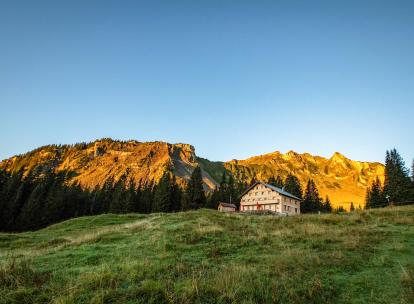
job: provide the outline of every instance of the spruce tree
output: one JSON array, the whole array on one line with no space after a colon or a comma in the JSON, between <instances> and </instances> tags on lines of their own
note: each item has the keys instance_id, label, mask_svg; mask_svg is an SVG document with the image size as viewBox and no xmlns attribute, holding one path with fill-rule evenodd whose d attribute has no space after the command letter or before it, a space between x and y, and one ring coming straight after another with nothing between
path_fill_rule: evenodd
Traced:
<instances>
[{"instance_id":1,"label":"spruce tree","mask_svg":"<svg viewBox=\"0 0 414 304\"><path fill-rule=\"evenodd\" d=\"M170 210L168 211L176 212L181 210L181 205L182 199L183 193L182 195L182 190L178 184L177 184L175 175L172 176L170 187L172 188L170 189L171 195L171 203Z\"/></svg>"},{"instance_id":2,"label":"spruce tree","mask_svg":"<svg viewBox=\"0 0 414 304\"><path fill-rule=\"evenodd\" d=\"M221 180L218 191L219 193L218 197L218 201L228 202L227 201L228 189L228 187L229 189L226 175L226 171L223 171Z\"/></svg>"},{"instance_id":3,"label":"spruce tree","mask_svg":"<svg viewBox=\"0 0 414 304\"><path fill-rule=\"evenodd\" d=\"M2 189L0 200L0 224L5 230L12 229L11 223L15 221L13 218L13 203L16 199L16 194L21 185L23 176L22 172L16 174L10 174L12 175L5 174Z\"/></svg>"},{"instance_id":4,"label":"spruce tree","mask_svg":"<svg viewBox=\"0 0 414 304\"><path fill-rule=\"evenodd\" d=\"M125 182L125 178L123 175L115 184L112 199L110 203L110 206L109 211L112 213L125 213L126 209L127 209L126 198L126 193L127 193L125 189L126 187Z\"/></svg>"},{"instance_id":5,"label":"spruce tree","mask_svg":"<svg viewBox=\"0 0 414 304\"><path fill-rule=\"evenodd\" d=\"M385 171L384 192L387 197L391 203L397 203L404 202L410 200L410 191L411 183L408 171L402 158L395 148L391 150L386 152L385 167Z\"/></svg>"},{"instance_id":6,"label":"spruce tree","mask_svg":"<svg viewBox=\"0 0 414 304\"><path fill-rule=\"evenodd\" d=\"M203 187L202 175L201 170L198 165L194 170L188 183L186 189L185 193L185 197L183 206L183 210L196 209L204 207L206 203L206 199Z\"/></svg>"},{"instance_id":7,"label":"spruce tree","mask_svg":"<svg viewBox=\"0 0 414 304\"><path fill-rule=\"evenodd\" d=\"M236 202L237 198L237 195L235 182L233 176L230 174L227 187L226 198L225 196L224 202L232 203Z\"/></svg>"},{"instance_id":8,"label":"spruce tree","mask_svg":"<svg viewBox=\"0 0 414 304\"><path fill-rule=\"evenodd\" d=\"M411 180L414 185L414 158L412 162L411 173Z\"/></svg>"},{"instance_id":9,"label":"spruce tree","mask_svg":"<svg viewBox=\"0 0 414 304\"><path fill-rule=\"evenodd\" d=\"M151 185L143 185L140 189L140 203L138 212L143 213L150 213L152 209L153 195L153 190Z\"/></svg>"},{"instance_id":10,"label":"spruce tree","mask_svg":"<svg viewBox=\"0 0 414 304\"><path fill-rule=\"evenodd\" d=\"M302 188L298 178L296 176L289 174L286 179L284 185L284 190L299 198L302 198L303 193L302 192Z\"/></svg>"},{"instance_id":11,"label":"spruce tree","mask_svg":"<svg viewBox=\"0 0 414 304\"><path fill-rule=\"evenodd\" d=\"M374 208L385 207L388 203L381 185L381 183L378 177L376 177L371 186L367 189L366 200L366 209Z\"/></svg>"},{"instance_id":12,"label":"spruce tree","mask_svg":"<svg viewBox=\"0 0 414 304\"><path fill-rule=\"evenodd\" d=\"M350 206L350 210L351 212L355 210L355 208L353 202L351 202Z\"/></svg>"},{"instance_id":13,"label":"spruce tree","mask_svg":"<svg viewBox=\"0 0 414 304\"><path fill-rule=\"evenodd\" d=\"M41 180L37 182L34 188L23 207L19 215L18 222L19 227L23 230L33 230L38 229L44 226L44 207L51 180L50 180L49 176L44 176Z\"/></svg>"},{"instance_id":14,"label":"spruce tree","mask_svg":"<svg viewBox=\"0 0 414 304\"><path fill-rule=\"evenodd\" d=\"M309 178L306 189L303 202L301 204L301 213L312 213L320 211L323 211L322 206L322 200L319 195L319 193L313 180Z\"/></svg>"},{"instance_id":15,"label":"spruce tree","mask_svg":"<svg viewBox=\"0 0 414 304\"><path fill-rule=\"evenodd\" d=\"M46 223L55 223L63 219L63 216L61 212L63 207L64 203L65 196L63 182L64 184L64 177L61 173L57 176L55 176L54 181L51 186L46 196L45 203L45 211L43 214Z\"/></svg>"},{"instance_id":16,"label":"spruce tree","mask_svg":"<svg viewBox=\"0 0 414 304\"><path fill-rule=\"evenodd\" d=\"M127 189L125 189L125 212L127 213L136 212L136 197L137 195L135 183L133 179L131 178L128 183Z\"/></svg>"},{"instance_id":17,"label":"spruce tree","mask_svg":"<svg viewBox=\"0 0 414 304\"><path fill-rule=\"evenodd\" d=\"M218 208L218 204L221 199L219 198L221 197L219 189L216 187L213 191L209 196L207 200L207 208L216 209Z\"/></svg>"},{"instance_id":18,"label":"spruce tree","mask_svg":"<svg viewBox=\"0 0 414 304\"><path fill-rule=\"evenodd\" d=\"M328 196L326 196L325 202L323 204L323 208L322 208L324 212L331 213L333 208L332 207L331 201L330 200Z\"/></svg>"},{"instance_id":19,"label":"spruce tree","mask_svg":"<svg viewBox=\"0 0 414 304\"><path fill-rule=\"evenodd\" d=\"M104 183L104 184L100 192L100 194L99 198L101 198L101 208L100 208L102 213L107 213L110 211L110 207L114 194L114 180L112 176L110 176Z\"/></svg>"},{"instance_id":20,"label":"spruce tree","mask_svg":"<svg viewBox=\"0 0 414 304\"><path fill-rule=\"evenodd\" d=\"M166 172L161 179L157 186L155 187L153 204L152 207L152 211L155 212L167 212L171 210L171 193L170 176L168 172Z\"/></svg>"}]
</instances>

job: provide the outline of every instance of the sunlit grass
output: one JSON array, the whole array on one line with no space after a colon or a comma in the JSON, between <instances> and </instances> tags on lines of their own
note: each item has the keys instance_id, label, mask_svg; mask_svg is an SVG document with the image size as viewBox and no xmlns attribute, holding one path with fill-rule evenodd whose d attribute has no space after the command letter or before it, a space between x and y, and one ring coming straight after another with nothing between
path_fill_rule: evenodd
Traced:
<instances>
[{"instance_id":1,"label":"sunlit grass","mask_svg":"<svg viewBox=\"0 0 414 304\"><path fill-rule=\"evenodd\" d=\"M402 207L342 214L320 215L306 215L283 218L268 216L225 214L209 210L203 210L172 214L129 215L104 215L74 219L34 232L15 234L0 234L0 303L263 303L412 303L414 296L414 206Z\"/></svg>"}]
</instances>

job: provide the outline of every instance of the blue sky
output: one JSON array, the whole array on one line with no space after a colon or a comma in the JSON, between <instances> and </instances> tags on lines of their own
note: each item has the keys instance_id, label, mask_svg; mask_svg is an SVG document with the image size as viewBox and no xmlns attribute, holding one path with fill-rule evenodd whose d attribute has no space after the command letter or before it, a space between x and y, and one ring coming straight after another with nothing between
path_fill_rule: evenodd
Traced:
<instances>
[{"instance_id":1,"label":"blue sky","mask_svg":"<svg viewBox=\"0 0 414 304\"><path fill-rule=\"evenodd\" d=\"M0 1L0 160L50 143L73 143L107 137L145 141L159 140L194 144L198 155L214 160L241 159L266 152L295 150L330 157L336 150L356 160L383 161L386 149L396 147L409 164L414 156L413 126L414 96L414 1L92 1Z\"/></svg>"}]
</instances>

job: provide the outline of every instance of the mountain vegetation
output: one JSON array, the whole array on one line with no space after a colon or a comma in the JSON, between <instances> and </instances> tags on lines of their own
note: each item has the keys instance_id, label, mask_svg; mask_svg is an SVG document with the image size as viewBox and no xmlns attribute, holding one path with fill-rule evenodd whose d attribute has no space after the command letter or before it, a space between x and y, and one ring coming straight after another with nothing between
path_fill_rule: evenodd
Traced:
<instances>
[{"instance_id":1,"label":"mountain vegetation","mask_svg":"<svg viewBox=\"0 0 414 304\"><path fill-rule=\"evenodd\" d=\"M385 172L384 185L382 185L378 177L373 182L371 186L367 189L365 209L383 207L396 204L410 204L414 203L414 178L410 177L408 168L406 168L405 163L395 148L389 151L386 151L385 164ZM413 170L411 174L414 174Z\"/></svg>"},{"instance_id":2,"label":"mountain vegetation","mask_svg":"<svg viewBox=\"0 0 414 304\"><path fill-rule=\"evenodd\" d=\"M211 193L204 190L201 167L196 167L192 173L190 179L184 188L177 183L175 175L170 171L166 171L158 183L150 185L136 185L133 179L128 181L124 175L117 181L109 177L101 187L97 186L92 190L86 189L77 184L69 183L70 173L64 172L55 173L51 171L45 172L40 176L28 175L24 177L22 173L10 174L0 169L0 227L0 231L17 231L36 230L67 219L87 215L96 215L106 213L122 214L134 212L143 213L166 212L175 212L203 208L212 208L216 209L219 201L230 201L238 197L245 187L236 183L232 177L227 178L224 172L220 186Z\"/></svg>"},{"instance_id":3,"label":"mountain vegetation","mask_svg":"<svg viewBox=\"0 0 414 304\"><path fill-rule=\"evenodd\" d=\"M234 180L235 185L249 185L258 180L270 183L280 187L286 180L288 176L295 176L302 189L306 187L308 180L312 178L322 197L329 196L334 207L343 206L349 210L350 203L363 206L365 194L367 189L377 177L384 182L384 167L381 163L360 162L351 160L339 153L335 153L330 159L314 156L307 153L301 154L291 151L285 154L278 152L257 156L244 160L234 160L226 162L214 162L203 158L197 157L193 146L186 144L171 144L163 142L116 141L111 139L101 139L90 143L80 143L73 145L52 145L41 147L25 154L15 156L0 162L0 168L11 174L20 174L24 177L29 175L40 176L46 172L52 171L56 173L62 172L66 173L66 183L77 185L90 191L103 187L107 180L117 182L122 176L127 184L132 181L136 186L149 187L159 182L166 172L170 172L175 176L176 182L181 188L185 187L189 180L194 169L200 166L204 190L211 192L218 188L221 181L223 172ZM232 196L234 203L236 198Z\"/></svg>"},{"instance_id":4,"label":"mountain vegetation","mask_svg":"<svg viewBox=\"0 0 414 304\"><path fill-rule=\"evenodd\" d=\"M109 214L81 217L63 222L35 232L13 233L0 233L0 303L182 303L414 303L414 266L413 262L414 244L414 205L365 210L336 214L316 214L287 217L262 216L243 214L227 214L205 209L175 213L129 214L121 215Z\"/></svg>"},{"instance_id":5,"label":"mountain vegetation","mask_svg":"<svg viewBox=\"0 0 414 304\"><path fill-rule=\"evenodd\" d=\"M220 201L238 204L240 196L248 186L256 181L256 174L251 174L252 178L243 175L247 167L243 160L240 166L228 163L211 162L196 157L193 148L188 145L159 143L117 142L107 139L88 144L77 144L73 146L51 146L40 148L21 156L17 156L1 163L0 172L0 231L18 231L35 230L60 221L79 216L107 213L120 214L134 212L144 213L159 212L173 212L203 208L211 208L216 209ZM366 193L366 208L382 207L395 203L409 203L414 201L414 181L409 177L409 172L397 151L393 149L386 154L384 186L381 181L381 174L374 178ZM300 178L292 173L283 178L283 171L278 172L263 181L284 189L303 200L301 207L301 213L338 212L345 211L344 206L333 204L329 195L323 201L319 186L315 180L320 178L317 172L303 184ZM349 210L361 209L362 205L350 201ZM284 158L302 158L302 156L289 152ZM144 178L140 170L146 170L148 176ZM257 177L265 178L267 170L262 173ZM136 157L133 163L130 153ZM115 155L108 158L104 154ZM337 154L336 159L344 159ZM291 172L300 172L295 170L292 166ZM142 155L136 151L145 151Z\"/></svg>"}]
</instances>

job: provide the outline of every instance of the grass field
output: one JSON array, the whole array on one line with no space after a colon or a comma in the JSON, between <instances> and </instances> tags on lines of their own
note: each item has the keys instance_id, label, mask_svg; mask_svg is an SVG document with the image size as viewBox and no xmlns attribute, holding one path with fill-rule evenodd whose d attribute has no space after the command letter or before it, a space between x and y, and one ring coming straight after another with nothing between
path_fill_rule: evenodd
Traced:
<instances>
[{"instance_id":1,"label":"grass field","mask_svg":"<svg viewBox=\"0 0 414 304\"><path fill-rule=\"evenodd\" d=\"M130 215L104 215L74 219L34 232L14 234L0 234L0 303L414 303L414 205L369 211L324 215L306 215L282 218L268 216L223 214L210 210L202 210L172 214Z\"/></svg>"}]
</instances>

